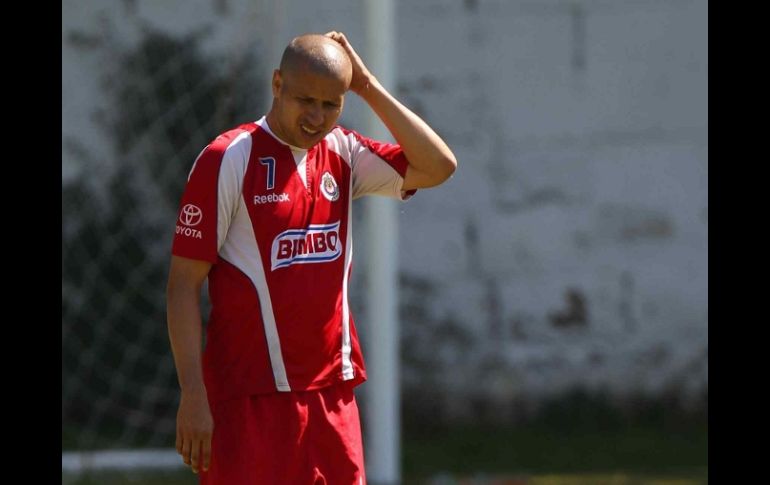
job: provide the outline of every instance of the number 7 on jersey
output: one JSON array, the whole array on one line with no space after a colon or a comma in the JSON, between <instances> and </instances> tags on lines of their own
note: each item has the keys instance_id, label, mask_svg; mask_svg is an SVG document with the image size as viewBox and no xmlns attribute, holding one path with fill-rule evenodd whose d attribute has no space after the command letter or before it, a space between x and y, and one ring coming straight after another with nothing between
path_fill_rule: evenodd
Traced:
<instances>
[{"instance_id":1,"label":"number 7 on jersey","mask_svg":"<svg viewBox=\"0 0 770 485\"><path fill-rule=\"evenodd\" d=\"M274 190L275 174L275 158L271 157L259 157L260 164L267 166L267 190Z\"/></svg>"}]
</instances>

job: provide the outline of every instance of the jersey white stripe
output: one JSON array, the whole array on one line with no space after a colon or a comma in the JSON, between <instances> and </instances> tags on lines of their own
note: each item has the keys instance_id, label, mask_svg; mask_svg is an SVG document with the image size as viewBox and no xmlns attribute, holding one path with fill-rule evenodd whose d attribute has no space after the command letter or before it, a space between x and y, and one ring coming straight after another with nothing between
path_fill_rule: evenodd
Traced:
<instances>
[{"instance_id":1,"label":"jersey white stripe","mask_svg":"<svg viewBox=\"0 0 770 485\"><path fill-rule=\"evenodd\" d=\"M291 391L288 381L285 366L283 360L274 312L273 313L272 303L266 280L261 258L256 258L257 264L253 275L247 273L254 284L258 293L263 321L270 359L276 385L277 391ZM254 244L256 248L256 240Z\"/></svg>"},{"instance_id":2,"label":"jersey white stripe","mask_svg":"<svg viewBox=\"0 0 770 485\"><path fill-rule=\"evenodd\" d=\"M344 272L342 284L342 367L342 372L343 380L350 380L354 378L354 371L351 360L350 316L348 297L348 282L352 260L352 223L353 219L352 210L352 197L348 197L347 232L345 246L345 257ZM352 192L352 176L349 179L350 189Z\"/></svg>"},{"instance_id":3,"label":"jersey white stripe","mask_svg":"<svg viewBox=\"0 0 770 485\"><path fill-rule=\"evenodd\" d=\"M220 250L225 241L231 226L231 222L236 214L241 200L243 181L251 151L252 141L249 132L243 132L234 138L225 150L219 172L217 195L218 199L217 236L217 249Z\"/></svg>"},{"instance_id":4,"label":"jersey white stripe","mask_svg":"<svg viewBox=\"0 0 770 485\"><path fill-rule=\"evenodd\" d=\"M220 250L221 256L242 271L252 282L258 294L268 350L277 390L286 392L291 391L282 355L279 336L263 265L253 228L243 197L239 197L239 206L233 219L232 228L225 243ZM243 219L236 223L235 219Z\"/></svg>"}]
</instances>

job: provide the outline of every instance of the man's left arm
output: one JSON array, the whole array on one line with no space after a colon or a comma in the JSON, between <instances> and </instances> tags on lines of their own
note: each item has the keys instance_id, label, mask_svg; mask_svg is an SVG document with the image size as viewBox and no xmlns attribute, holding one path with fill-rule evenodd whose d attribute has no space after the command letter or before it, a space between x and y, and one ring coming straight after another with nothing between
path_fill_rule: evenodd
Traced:
<instances>
[{"instance_id":1,"label":"man's left arm","mask_svg":"<svg viewBox=\"0 0 770 485\"><path fill-rule=\"evenodd\" d=\"M364 100L383 122L403 150L409 165L405 175L402 190L406 191L414 189L433 187L446 181L455 171L457 164L455 156L446 144L427 123L392 96L367 69L344 35L338 32L330 32L326 35L341 44L350 57L353 67L353 77L350 88Z\"/></svg>"}]
</instances>

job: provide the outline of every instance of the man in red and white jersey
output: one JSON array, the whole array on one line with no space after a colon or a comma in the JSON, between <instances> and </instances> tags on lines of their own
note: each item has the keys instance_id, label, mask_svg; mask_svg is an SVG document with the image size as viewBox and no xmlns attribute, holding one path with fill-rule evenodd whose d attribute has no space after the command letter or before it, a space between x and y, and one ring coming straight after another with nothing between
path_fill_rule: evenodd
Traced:
<instances>
[{"instance_id":1,"label":"man in red and white jersey","mask_svg":"<svg viewBox=\"0 0 770 485\"><path fill-rule=\"evenodd\" d=\"M406 200L418 189L439 185L450 177L458 164L451 150L425 122L389 94L365 66L342 33L297 36L288 46L272 79L273 103L267 116L223 133L205 147L193 164L181 202L173 244L167 298L169 336L182 391L177 420L177 450L205 484L365 484L363 452L358 412L352 388L366 379L364 363L347 297L352 260L352 199L371 194ZM360 96L387 126L397 143L383 143L336 125L348 89ZM206 277L212 306L207 330L205 351L201 352L202 332L199 292Z\"/></svg>"}]
</instances>

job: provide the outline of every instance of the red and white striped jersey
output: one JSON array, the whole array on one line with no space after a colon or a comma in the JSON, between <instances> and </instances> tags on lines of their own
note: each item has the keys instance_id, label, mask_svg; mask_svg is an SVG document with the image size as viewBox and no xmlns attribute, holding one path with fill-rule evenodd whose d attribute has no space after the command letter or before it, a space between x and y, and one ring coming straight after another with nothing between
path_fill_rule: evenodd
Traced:
<instances>
[{"instance_id":1,"label":"red and white striped jersey","mask_svg":"<svg viewBox=\"0 0 770 485\"><path fill-rule=\"evenodd\" d=\"M340 381L362 382L366 379L364 363L348 301L348 287L352 262L352 199L373 193L405 200L413 194L400 191L408 164L400 146L369 139L337 125L322 141L306 151L292 148L273 136L264 117L257 122L244 124L219 136L202 151L193 166L182 198L172 250L173 255L214 263L208 276L211 310L203 359L204 379L211 402L254 394L322 388ZM305 169L303 178L298 172L298 167Z\"/></svg>"}]
</instances>

